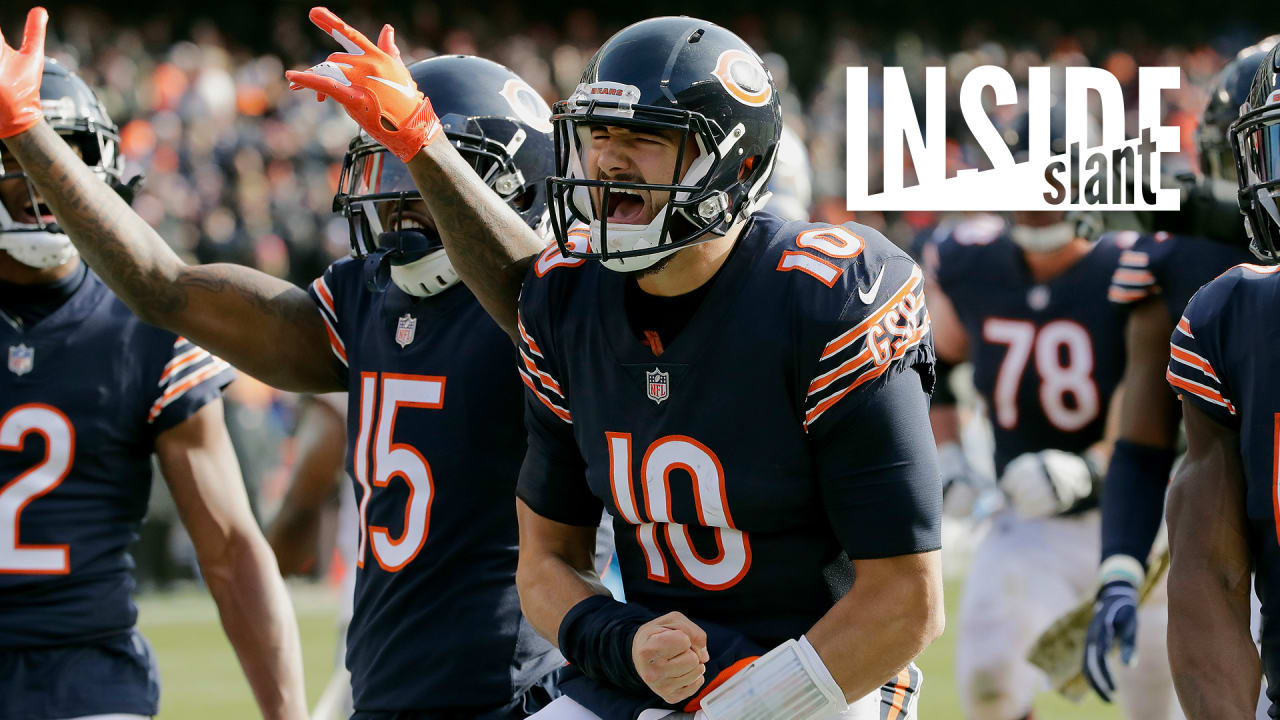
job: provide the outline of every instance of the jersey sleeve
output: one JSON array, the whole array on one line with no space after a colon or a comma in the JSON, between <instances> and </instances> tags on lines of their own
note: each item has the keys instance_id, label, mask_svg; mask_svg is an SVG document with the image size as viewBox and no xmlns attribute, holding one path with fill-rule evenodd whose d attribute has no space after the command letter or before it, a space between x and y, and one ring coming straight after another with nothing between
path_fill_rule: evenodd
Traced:
<instances>
[{"instance_id":1,"label":"jersey sleeve","mask_svg":"<svg viewBox=\"0 0 1280 720\"><path fill-rule=\"evenodd\" d=\"M1171 336L1170 357L1166 378L1174 390L1221 424L1233 428L1239 427L1235 393L1229 377L1232 354L1227 342L1231 336L1227 328L1233 292L1239 279L1240 268L1234 268L1204 287L1192 297Z\"/></svg>"},{"instance_id":2,"label":"jersey sleeve","mask_svg":"<svg viewBox=\"0 0 1280 720\"><path fill-rule=\"evenodd\" d=\"M934 367L929 314L925 304L923 274L918 265L872 229L856 226L848 228L867 242L860 260L849 264L830 294L819 292L803 351L811 353L799 394L803 397L804 423L810 439L823 503L832 527L851 558L879 558L933 550L940 547L941 486L928 414L929 395L934 386Z\"/></svg>"},{"instance_id":3,"label":"jersey sleeve","mask_svg":"<svg viewBox=\"0 0 1280 720\"><path fill-rule=\"evenodd\" d=\"M804 399L804 426L812 437L821 437L829 426L839 423L841 417L855 410L857 403L846 402L854 395L875 393L890 376L912 370L926 393L931 393L934 385L934 363L929 315L925 303L922 269L904 255L885 258L864 289L852 272L846 273L849 293L841 298L843 306L831 320L819 320L813 323L813 329L822 345L815 351L802 395Z\"/></svg>"},{"instance_id":4,"label":"jersey sleeve","mask_svg":"<svg viewBox=\"0 0 1280 720\"><path fill-rule=\"evenodd\" d=\"M1113 273L1108 290L1108 300L1117 306L1129 307L1161 294L1162 290L1157 280L1156 269L1165 257L1164 248L1160 244L1160 240L1169 240L1165 234L1145 235L1130 231L1113 233L1110 237L1121 249L1116 268Z\"/></svg>"},{"instance_id":5,"label":"jersey sleeve","mask_svg":"<svg viewBox=\"0 0 1280 720\"><path fill-rule=\"evenodd\" d=\"M157 434L173 427L190 417L211 401L220 397L223 389L235 379L235 372L228 363L182 337L175 337L167 332L162 342L168 342L167 360L154 384L154 394L146 420Z\"/></svg>"},{"instance_id":6,"label":"jersey sleeve","mask_svg":"<svg viewBox=\"0 0 1280 720\"><path fill-rule=\"evenodd\" d=\"M350 262L349 260L340 260L330 265L321 276L315 279L308 288L308 292L317 307L326 327L332 353L341 364L344 369L348 367L348 362L345 344L342 338L343 327L338 310L341 306L338 302L334 290L341 286L335 280L335 270L340 264Z\"/></svg>"},{"instance_id":7,"label":"jersey sleeve","mask_svg":"<svg viewBox=\"0 0 1280 720\"><path fill-rule=\"evenodd\" d=\"M525 388L525 422L528 435L528 446L517 483L517 496L539 515L561 523L579 526L598 526L601 521L603 503L592 494L587 483L586 466L575 439L568 391L560 381L565 377L555 359L551 333L541 318L547 316L544 289L531 275L521 296L518 323L519 335L517 369Z\"/></svg>"}]
</instances>

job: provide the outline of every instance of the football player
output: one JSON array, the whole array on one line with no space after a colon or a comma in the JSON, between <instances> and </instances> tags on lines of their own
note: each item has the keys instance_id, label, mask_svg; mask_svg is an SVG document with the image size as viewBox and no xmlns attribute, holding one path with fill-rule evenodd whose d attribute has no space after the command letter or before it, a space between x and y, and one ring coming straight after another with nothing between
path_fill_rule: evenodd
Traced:
<instances>
[{"instance_id":1,"label":"football player","mask_svg":"<svg viewBox=\"0 0 1280 720\"><path fill-rule=\"evenodd\" d=\"M359 496L356 598L347 651L357 718L461 716L476 718L521 717L549 699L551 674L564 661L521 617L515 583L517 528L512 496L525 445L515 349L456 278L433 230L441 216L419 204L402 162L366 137L356 138L344 162L337 203L351 220L356 258L336 262L306 291L253 269L232 265L189 266L179 260L153 230L102 184L38 116L38 65L27 53L12 54L0 85L0 127L8 128L6 141L81 252L144 320L179 332L266 382L292 391L349 391L347 468ZM549 109L522 79L494 62L452 55L417 63L396 81L408 89L419 83L437 96L442 115L436 131L476 187L533 236L546 217L544 177L552 166ZM383 33L379 52L396 52L390 28ZM44 24L35 22L27 38L36 47Z\"/></svg>"},{"instance_id":2,"label":"football player","mask_svg":"<svg viewBox=\"0 0 1280 720\"><path fill-rule=\"evenodd\" d=\"M459 273L518 342L530 440L518 487L522 553L517 579L527 617L572 662L562 698L538 716L623 718L700 711L710 718L913 717L921 677L911 661L942 629L939 521L940 487L927 413L933 361L920 270L906 255L870 227L786 222L761 211L782 124L777 96L767 71L752 48L722 27L686 16L649 19L618 32L592 57L573 96L556 106L557 175L549 180L558 243L534 258L517 305L522 264L538 239L485 196L437 139L430 99L395 92L405 74L395 58L319 8L311 16L350 50L309 71L288 73L295 83L339 100L369 133L406 159ZM626 605L611 600L590 567L595 524L603 505L615 517Z\"/></svg>"},{"instance_id":3,"label":"football player","mask_svg":"<svg viewBox=\"0 0 1280 720\"><path fill-rule=\"evenodd\" d=\"M136 628L130 543L135 542L149 499L154 454L193 541L202 574L265 718L306 719L299 640L292 605L252 513L223 419L221 389L234 378L228 364L173 333L143 324L80 259L58 223L67 217L60 208L51 212L13 155L0 145L0 345L8 363L0 372L0 718L144 718L158 713L159 679L154 654ZM29 21L22 54L0 44L0 72L7 90L18 84L36 100L19 116L0 109L0 137L14 134L33 122L43 124L49 140L82 166L85 183L111 195L123 168L116 129L91 90L72 72L44 56L38 37L43 14Z\"/></svg>"},{"instance_id":4,"label":"football player","mask_svg":"<svg viewBox=\"0 0 1280 720\"><path fill-rule=\"evenodd\" d=\"M1129 311L1126 335L1126 364L1117 437L1102 492L1102 555L1095 606L1083 667L1086 678L1103 699L1110 700L1115 688L1109 658L1113 645L1119 645L1121 661L1127 664L1133 657L1138 629L1138 595L1145 579L1148 558L1163 518L1165 494L1177 444L1180 410L1164 376L1169 361L1167 340L1191 295L1201 286L1234 265L1250 260L1237 209L1235 165L1226 129L1235 120L1262 58L1278 39L1273 37L1240 51L1215 78L1196 133L1200 169L1195 195L1205 199L1186 208L1190 229L1208 237L1160 232L1128 237L1108 293L1111 301ZM1229 205L1230 214L1212 211L1213 205ZM1226 215L1232 221L1225 225L1209 222Z\"/></svg>"},{"instance_id":5,"label":"football player","mask_svg":"<svg viewBox=\"0 0 1280 720\"><path fill-rule=\"evenodd\" d=\"M1231 269L1196 292L1173 329L1166 378L1181 397L1188 448L1169 491L1167 511L1171 551L1169 583L1169 653L1180 702L1189 717L1252 717L1259 689L1259 676L1265 674L1270 717L1280 712L1280 627L1275 620L1280 592L1280 514L1276 502L1276 471L1280 448L1280 396L1274 384L1280 364L1276 350L1277 322L1274 312L1280 277L1280 212L1276 208L1277 162L1280 157L1280 48L1268 50L1260 62L1238 119L1228 129L1239 185L1239 203L1252 250L1268 265L1242 264ZM1256 572L1256 592L1262 604L1261 662L1250 632L1250 571Z\"/></svg>"},{"instance_id":6,"label":"football player","mask_svg":"<svg viewBox=\"0 0 1280 720\"><path fill-rule=\"evenodd\" d=\"M963 221L939 238L928 253L931 276L928 299L934 312L936 345L940 358L955 363L968 359L992 426L997 485L1008 503L977 547L961 601L957 649L957 682L965 715L974 720L1015 720L1030 715L1035 695L1048 687L1043 674L1025 659L1041 632L1092 593L1098 543L1097 491L1110 447L1105 434L1109 407L1123 369L1123 318L1108 306L1106 291L1123 250L1112 235L1096 240L1101 225L1095 213L1014 212L1011 222L990 214ZM1131 718L1167 718L1176 707L1161 644L1140 669L1155 676L1150 692L1126 694L1126 710ZM1065 109L1057 105L1050 114L1051 152L1068 152ZM1027 155L1029 119L1026 115L1009 129L1016 158ZM937 427L940 443L954 440L944 427ZM1160 639L1152 636L1139 644L1146 648ZM981 494L968 489L969 504ZM949 487L948 500L962 487Z\"/></svg>"}]
</instances>

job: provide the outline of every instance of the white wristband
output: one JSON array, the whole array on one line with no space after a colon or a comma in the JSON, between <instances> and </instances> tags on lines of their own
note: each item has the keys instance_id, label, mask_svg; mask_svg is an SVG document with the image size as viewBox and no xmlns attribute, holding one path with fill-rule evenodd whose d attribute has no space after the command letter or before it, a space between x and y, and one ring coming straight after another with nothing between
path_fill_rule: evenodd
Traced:
<instances>
[{"instance_id":1,"label":"white wristband","mask_svg":"<svg viewBox=\"0 0 1280 720\"><path fill-rule=\"evenodd\" d=\"M1106 558L1101 564L1099 572L1099 586L1105 585L1110 582L1120 580L1127 581L1137 588L1141 588L1145 579L1145 573L1141 562L1131 556L1123 554L1115 554Z\"/></svg>"},{"instance_id":2,"label":"white wristband","mask_svg":"<svg viewBox=\"0 0 1280 720\"><path fill-rule=\"evenodd\" d=\"M798 641L790 639L755 661L703 698L700 706L708 720L832 720L848 707L843 692L807 639L803 637Z\"/></svg>"}]
</instances>

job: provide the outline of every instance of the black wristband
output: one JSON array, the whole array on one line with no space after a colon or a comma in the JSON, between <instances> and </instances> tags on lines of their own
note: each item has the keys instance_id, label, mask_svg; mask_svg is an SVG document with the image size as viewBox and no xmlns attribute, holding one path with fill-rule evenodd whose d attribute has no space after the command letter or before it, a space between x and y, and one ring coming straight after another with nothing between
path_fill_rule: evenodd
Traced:
<instances>
[{"instance_id":1,"label":"black wristband","mask_svg":"<svg viewBox=\"0 0 1280 720\"><path fill-rule=\"evenodd\" d=\"M635 633L644 624L659 616L636 603L620 603L608 596L595 595L579 602L566 614L559 627L558 642L561 653L585 675L599 683L634 694L645 696L653 693L640 677L634 665L632 651Z\"/></svg>"},{"instance_id":2,"label":"black wristband","mask_svg":"<svg viewBox=\"0 0 1280 720\"><path fill-rule=\"evenodd\" d=\"M1163 517L1165 495L1175 455L1174 450L1141 445L1125 440L1118 440L1113 449L1102 491L1102 559L1118 554L1127 555L1136 559L1145 567Z\"/></svg>"}]
</instances>

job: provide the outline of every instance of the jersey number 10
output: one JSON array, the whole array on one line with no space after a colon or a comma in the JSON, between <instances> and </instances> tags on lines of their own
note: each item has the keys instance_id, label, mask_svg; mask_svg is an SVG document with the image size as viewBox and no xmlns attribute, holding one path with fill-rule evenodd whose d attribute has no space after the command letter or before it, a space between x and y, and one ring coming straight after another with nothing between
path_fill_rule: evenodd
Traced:
<instances>
[{"instance_id":1,"label":"jersey number 10","mask_svg":"<svg viewBox=\"0 0 1280 720\"><path fill-rule=\"evenodd\" d=\"M707 590L725 590L737 584L750 569L751 551L747 534L733 527L726 496L724 471L715 453L693 438L681 435L670 435L655 440L644 454L640 467L643 510L642 516L634 490L632 436L628 433L606 432L610 461L610 482L615 506L623 519L636 527L637 540L644 554L649 580L665 583L671 582L667 562L659 543L659 525L668 551L689 583ZM682 470L692 479L694 499L700 526L712 528L718 550L716 557L704 558L695 550L688 526L673 521L670 491L671 471Z\"/></svg>"}]
</instances>

